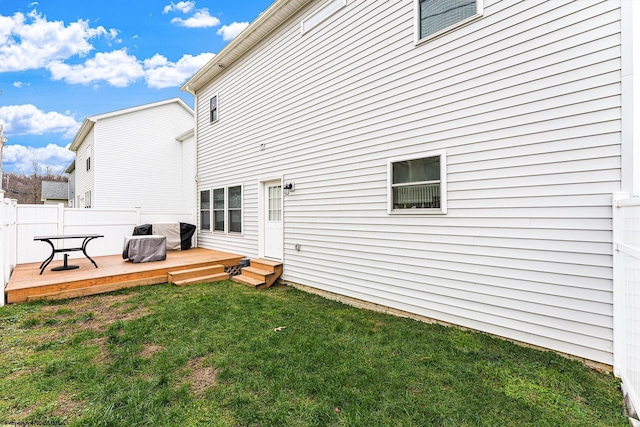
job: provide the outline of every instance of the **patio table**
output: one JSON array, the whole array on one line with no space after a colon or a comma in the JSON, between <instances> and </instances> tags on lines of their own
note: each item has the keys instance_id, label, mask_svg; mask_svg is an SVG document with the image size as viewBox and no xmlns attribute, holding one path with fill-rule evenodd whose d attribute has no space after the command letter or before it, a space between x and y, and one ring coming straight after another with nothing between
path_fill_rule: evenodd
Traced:
<instances>
[{"instance_id":1,"label":"patio table","mask_svg":"<svg viewBox=\"0 0 640 427\"><path fill-rule=\"evenodd\" d=\"M97 238L104 237L104 235L96 234L76 234L72 235L62 235L40 236L35 236L33 241L42 241L48 243L51 247L52 251L48 258L43 261L40 267L40 274L42 274L44 270L53 259L56 253L64 253L64 264L58 267L52 268L52 271L58 271L76 269L80 267L78 266L68 264L68 252L78 251L82 251L85 256L91 261L96 268L98 267L95 261L87 254L86 249L88 242ZM53 240L68 240L71 239L84 239L80 247L66 248L56 249L52 241Z\"/></svg>"}]
</instances>

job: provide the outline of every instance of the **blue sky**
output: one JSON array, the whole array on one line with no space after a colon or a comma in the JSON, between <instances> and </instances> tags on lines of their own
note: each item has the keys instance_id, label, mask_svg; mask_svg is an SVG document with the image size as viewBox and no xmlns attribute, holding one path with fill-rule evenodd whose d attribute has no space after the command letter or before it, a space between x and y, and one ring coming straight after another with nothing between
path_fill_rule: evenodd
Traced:
<instances>
[{"instance_id":1,"label":"blue sky","mask_svg":"<svg viewBox=\"0 0 640 427\"><path fill-rule=\"evenodd\" d=\"M75 157L67 148L85 117L175 97L180 97L192 107L194 97L179 90L180 86L271 4L274 0L201 0L187 1L151 0L116 0L89 2L85 0L43 0L36 2L0 0L0 122L4 127L4 136L8 139L3 152L3 171L32 174L34 163L55 173L63 171Z\"/></svg>"}]
</instances>

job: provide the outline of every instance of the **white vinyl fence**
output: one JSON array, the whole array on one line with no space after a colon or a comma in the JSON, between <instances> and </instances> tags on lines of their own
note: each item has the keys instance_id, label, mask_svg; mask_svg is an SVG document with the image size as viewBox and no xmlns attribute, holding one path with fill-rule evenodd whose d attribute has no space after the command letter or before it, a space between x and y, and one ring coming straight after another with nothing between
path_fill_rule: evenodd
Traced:
<instances>
[{"instance_id":1,"label":"white vinyl fence","mask_svg":"<svg viewBox=\"0 0 640 427\"><path fill-rule=\"evenodd\" d=\"M34 240L34 236L94 233L105 235L92 241L87 245L87 251L92 257L118 254L122 253L124 237L132 235L134 226L142 224L168 222L182 222L195 224L194 213L168 213L142 212L137 209L96 209L66 208L62 205L18 205L13 201L3 198L0 193L1 202L0 207L0 275L4 289L14 268L18 264L41 262L51 254L50 246L46 243ZM58 248L79 246L77 241L59 241ZM69 258L76 258L85 256L79 252L69 252ZM4 304L4 298L0 298L0 306ZM60 259L63 255L57 254L55 259Z\"/></svg>"},{"instance_id":2,"label":"white vinyl fence","mask_svg":"<svg viewBox=\"0 0 640 427\"><path fill-rule=\"evenodd\" d=\"M640 402L639 398L640 386L640 197L629 198L627 193L619 193L614 196L613 228L614 278L614 366L615 374L622 379L623 389L628 400L636 412L640 411Z\"/></svg>"},{"instance_id":3,"label":"white vinyl fence","mask_svg":"<svg viewBox=\"0 0 640 427\"><path fill-rule=\"evenodd\" d=\"M15 221L16 209L16 202L12 200L3 198L4 191L0 191L0 278L3 291L16 264L16 254L15 250L16 234L16 225ZM4 306L4 294L0 300L0 306Z\"/></svg>"}]
</instances>

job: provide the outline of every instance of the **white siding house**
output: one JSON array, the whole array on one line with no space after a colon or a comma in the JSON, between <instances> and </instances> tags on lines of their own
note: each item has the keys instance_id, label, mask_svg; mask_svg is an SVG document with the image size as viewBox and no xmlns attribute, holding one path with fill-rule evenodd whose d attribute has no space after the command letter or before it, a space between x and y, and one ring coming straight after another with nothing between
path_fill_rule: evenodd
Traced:
<instances>
[{"instance_id":1,"label":"white siding house","mask_svg":"<svg viewBox=\"0 0 640 427\"><path fill-rule=\"evenodd\" d=\"M192 212L195 206L195 141L193 135L194 118L192 109L178 98L88 117L84 121L70 147L76 153L75 168L75 208L139 208L144 210L160 212Z\"/></svg>"},{"instance_id":2,"label":"white siding house","mask_svg":"<svg viewBox=\"0 0 640 427\"><path fill-rule=\"evenodd\" d=\"M631 1L505 0L441 1L452 10L434 10L427 1L278 0L182 87L196 97L197 176L200 205L199 246L283 260L285 281L486 332L607 365L613 365L612 226L612 193L623 191L638 194L638 167L633 167L639 149L632 121L639 86L639 46L629 32L640 24Z\"/></svg>"}]
</instances>

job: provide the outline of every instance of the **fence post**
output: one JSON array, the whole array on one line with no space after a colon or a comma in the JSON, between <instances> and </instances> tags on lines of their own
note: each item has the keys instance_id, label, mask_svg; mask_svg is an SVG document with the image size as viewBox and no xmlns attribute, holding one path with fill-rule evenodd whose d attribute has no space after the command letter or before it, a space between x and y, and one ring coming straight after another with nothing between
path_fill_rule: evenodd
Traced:
<instances>
[{"instance_id":1,"label":"fence post","mask_svg":"<svg viewBox=\"0 0 640 427\"><path fill-rule=\"evenodd\" d=\"M64 211L64 204L62 203L58 203L57 206L57 223L58 221L57 230L57 234L61 235L65 234Z\"/></svg>"},{"instance_id":2,"label":"fence post","mask_svg":"<svg viewBox=\"0 0 640 427\"><path fill-rule=\"evenodd\" d=\"M613 193L612 214L612 243L613 265L613 348L614 374L619 377L624 376L626 357L626 332L625 277L624 255L619 250L617 245L623 241L624 225L624 216L622 210L623 208L619 206L619 201L630 197L628 192L623 192Z\"/></svg>"}]
</instances>

